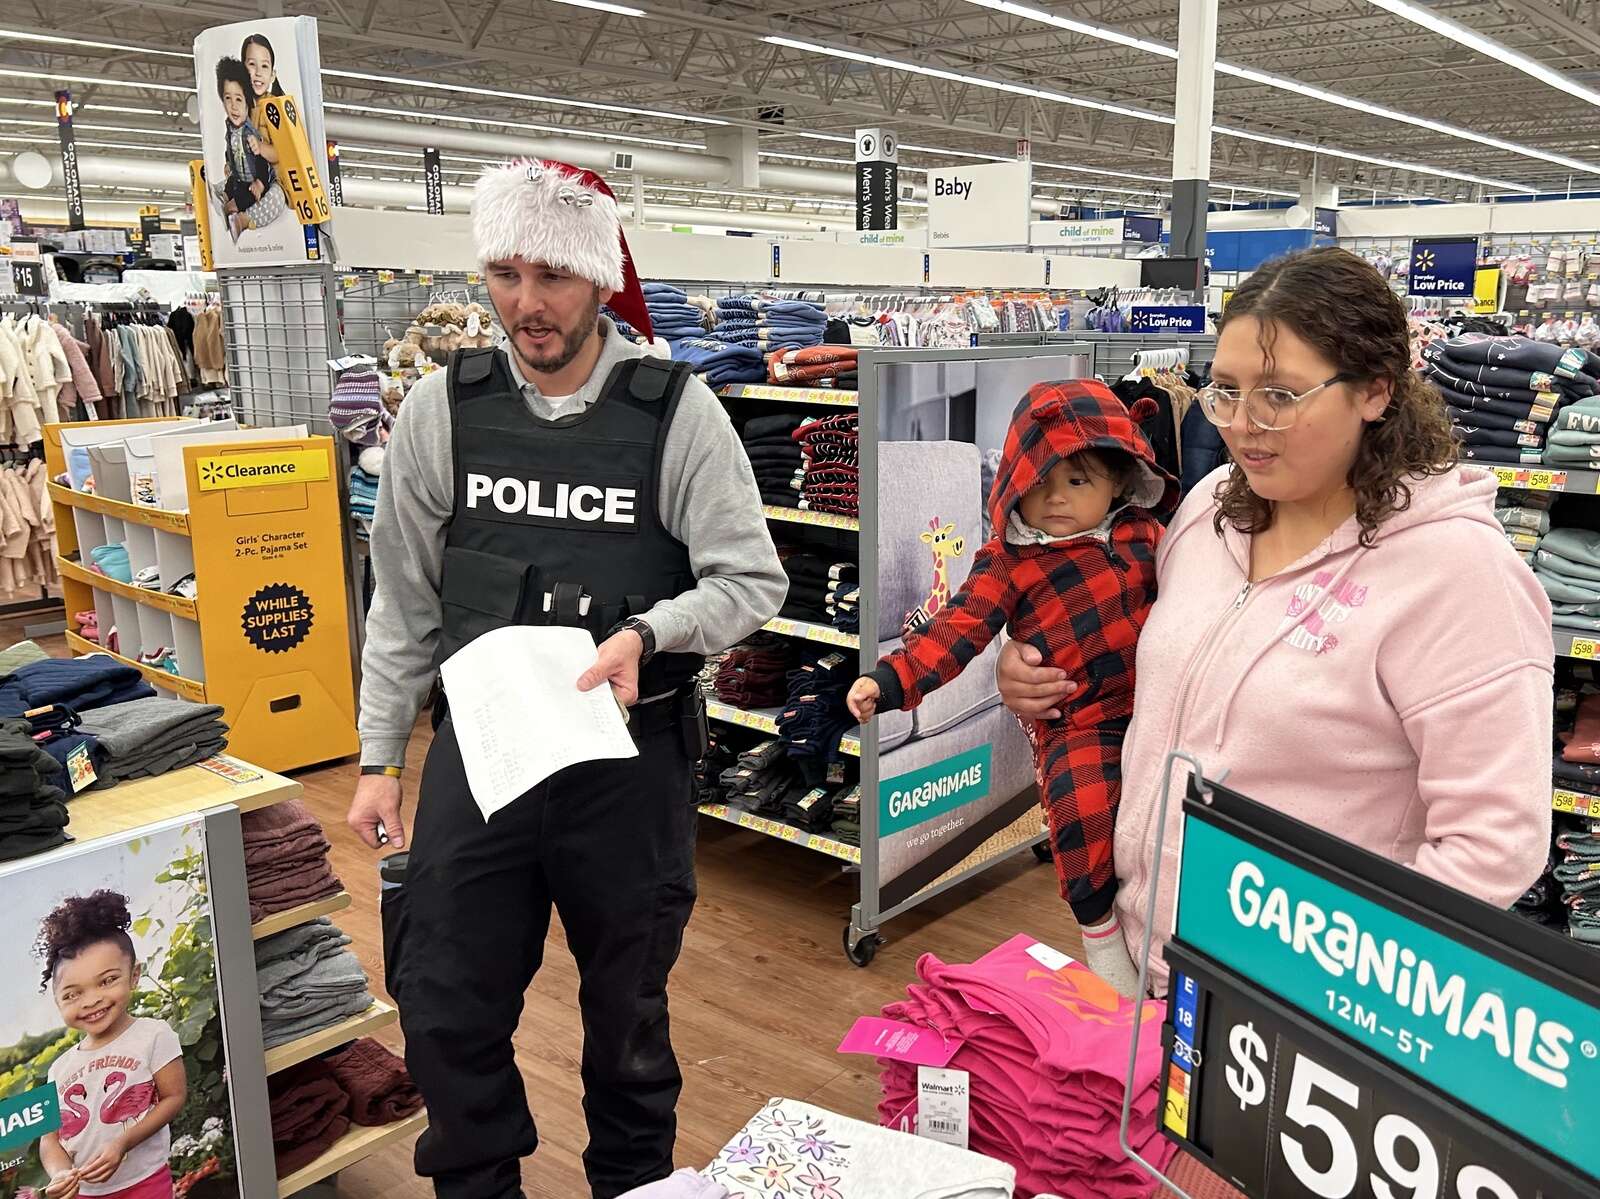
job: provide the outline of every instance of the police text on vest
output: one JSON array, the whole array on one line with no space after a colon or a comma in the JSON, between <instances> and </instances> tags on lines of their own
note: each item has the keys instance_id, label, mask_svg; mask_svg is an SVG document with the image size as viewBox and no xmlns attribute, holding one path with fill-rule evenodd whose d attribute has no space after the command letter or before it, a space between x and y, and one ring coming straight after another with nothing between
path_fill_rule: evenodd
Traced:
<instances>
[{"instance_id":1,"label":"police text on vest","mask_svg":"<svg viewBox=\"0 0 1600 1199\"><path fill-rule=\"evenodd\" d=\"M604 487L586 483L554 482L508 477L495 478L478 472L468 472L466 476L466 505L469 512L491 507L508 516L525 516L551 521L593 523L630 527L636 524L637 490L629 487Z\"/></svg>"}]
</instances>

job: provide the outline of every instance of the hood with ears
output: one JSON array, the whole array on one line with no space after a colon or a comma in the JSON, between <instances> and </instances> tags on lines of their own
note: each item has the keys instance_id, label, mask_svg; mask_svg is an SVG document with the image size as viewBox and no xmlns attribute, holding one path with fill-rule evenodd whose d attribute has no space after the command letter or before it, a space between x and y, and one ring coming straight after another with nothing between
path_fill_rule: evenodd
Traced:
<instances>
[{"instance_id":1,"label":"hood with ears","mask_svg":"<svg viewBox=\"0 0 1600 1199\"><path fill-rule=\"evenodd\" d=\"M1099 380L1068 380L1034 385L1015 408L989 502L992 526L996 531L1005 530L1012 511L1025 493L1042 482L1056 464L1086 449L1117 450L1131 455L1137 464L1138 475L1125 489L1125 501L1164 518L1176 509L1180 492L1178 481L1160 467L1137 422L1156 414L1156 404L1147 398L1137 401L1131 411Z\"/></svg>"}]
</instances>

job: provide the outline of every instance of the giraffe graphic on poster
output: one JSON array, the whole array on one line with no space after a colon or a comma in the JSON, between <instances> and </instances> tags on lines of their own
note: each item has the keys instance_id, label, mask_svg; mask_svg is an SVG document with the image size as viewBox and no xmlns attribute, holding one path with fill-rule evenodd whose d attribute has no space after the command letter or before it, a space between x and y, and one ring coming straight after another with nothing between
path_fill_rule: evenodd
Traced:
<instances>
[{"instance_id":1,"label":"giraffe graphic on poster","mask_svg":"<svg viewBox=\"0 0 1600 1199\"><path fill-rule=\"evenodd\" d=\"M933 555L933 580L928 597L921 606L906 615L903 625L903 633L907 636L919 631L948 603L951 593L948 577L947 559L960 556L964 552L965 539L954 534L954 523L942 524L936 515L930 520L928 530L920 534L921 540L931 548Z\"/></svg>"}]
</instances>

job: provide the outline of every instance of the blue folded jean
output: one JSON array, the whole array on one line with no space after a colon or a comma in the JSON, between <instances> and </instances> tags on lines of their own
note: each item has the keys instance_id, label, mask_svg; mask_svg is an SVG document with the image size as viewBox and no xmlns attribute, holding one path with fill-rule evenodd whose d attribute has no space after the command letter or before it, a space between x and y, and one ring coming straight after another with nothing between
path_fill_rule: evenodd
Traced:
<instances>
[{"instance_id":1,"label":"blue folded jean","mask_svg":"<svg viewBox=\"0 0 1600 1199\"><path fill-rule=\"evenodd\" d=\"M686 300L687 296L683 290L671 284L655 282L642 283L641 290L648 301L655 297L674 298L680 300Z\"/></svg>"}]
</instances>

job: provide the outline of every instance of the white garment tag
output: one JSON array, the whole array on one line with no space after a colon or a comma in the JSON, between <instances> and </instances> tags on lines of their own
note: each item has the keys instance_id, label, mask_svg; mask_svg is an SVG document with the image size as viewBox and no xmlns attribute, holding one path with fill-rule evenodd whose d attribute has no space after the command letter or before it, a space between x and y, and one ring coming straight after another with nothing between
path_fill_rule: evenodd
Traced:
<instances>
[{"instance_id":1,"label":"white garment tag","mask_svg":"<svg viewBox=\"0 0 1600 1199\"><path fill-rule=\"evenodd\" d=\"M969 1132L970 1079L967 1071L918 1066L918 1135L963 1149L968 1149Z\"/></svg>"},{"instance_id":2,"label":"white garment tag","mask_svg":"<svg viewBox=\"0 0 1600 1199\"><path fill-rule=\"evenodd\" d=\"M1026 953L1051 971L1058 971L1073 963L1074 959L1049 946L1042 943L1035 943L1027 948Z\"/></svg>"}]
</instances>

